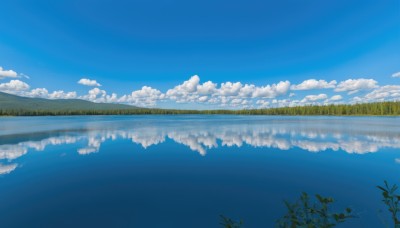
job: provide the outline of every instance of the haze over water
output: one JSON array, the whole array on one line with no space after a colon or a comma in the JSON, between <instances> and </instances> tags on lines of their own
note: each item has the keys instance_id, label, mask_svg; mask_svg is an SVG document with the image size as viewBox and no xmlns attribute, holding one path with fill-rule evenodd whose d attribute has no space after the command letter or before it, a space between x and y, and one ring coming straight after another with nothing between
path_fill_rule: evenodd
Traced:
<instances>
[{"instance_id":1,"label":"haze over water","mask_svg":"<svg viewBox=\"0 0 400 228\"><path fill-rule=\"evenodd\" d=\"M360 217L338 227L381 227L388 214L378 212L379 208L385 210L380 200L380 194L375 186L386 180L392 183L399 183L400 161L400 122L398 117L285 117L255 116L204 116L180 115L176 116L133 116L13 117L0 119L0 212L0 225L6 227L86 227L218 227L220 214L237 219L243 219L246 227L271 227L285 212L283 200L295 201L302 191L335 197L337 208L352 207Z\"/></svg>"}]
</instances>

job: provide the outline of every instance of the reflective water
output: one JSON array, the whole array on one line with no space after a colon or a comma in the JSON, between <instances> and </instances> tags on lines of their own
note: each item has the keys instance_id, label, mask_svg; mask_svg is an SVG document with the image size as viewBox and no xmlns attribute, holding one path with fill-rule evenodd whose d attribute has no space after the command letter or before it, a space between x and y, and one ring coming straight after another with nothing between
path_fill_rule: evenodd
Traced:
<instances>
[{"instance_id":1,"label":"reflective water","mask_svg":"<svg viewBox=\"0 0 400 228\"><path fill-rule=\"evenodd\" d=\"M219 227L219 214L238 219L243 219L247 227L273 227L275 220L285 213L284 200L295 201L302 191L335 197L337 209L351 206L360 217L339 227L381 227L389 218L381 202L379 192L375 186L387 180L393 183L400 183L400 118L366 117L276 117L254 116L202 116L180 115L176 116L13 117L0 119L0 225L7 227Z\"/></svg>"}]
</instances>

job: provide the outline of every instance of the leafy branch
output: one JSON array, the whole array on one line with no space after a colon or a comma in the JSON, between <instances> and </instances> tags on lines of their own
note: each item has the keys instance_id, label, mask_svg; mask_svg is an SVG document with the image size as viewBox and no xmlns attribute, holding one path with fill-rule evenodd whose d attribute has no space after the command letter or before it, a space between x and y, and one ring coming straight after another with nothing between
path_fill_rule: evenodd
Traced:
<instances>
[{"instance_id":1,"label":"leafy branch","mask_svg":"<svg viewBox=\"0 0 400 228\"><path fill-rule=\"evenodd\" d=\"M317 194L315 202L310 202L310 198L307 193L303 192L298 201L292 204L286 201L285 200L285 204L288 210L287 214L277 221L277 227L287 227L294 228L299 227L318 228L322 227L327 228L333 227L340 223L345 222L347 219L356 217L352 212L351 208L346 208L345 211L338 213L332 213L329 209L329 205L333 203L334 199L330 197L323 197Z\"/></svg>"},{"instance_id":2,"label":"leafy branch","mask_svg":"<svg viewBox=\"0 0 400 228\"><path fill-rule=\"evenodd\" d=\"M397 194L398 186L395 184L391 186L389 185L387 181L384 181L384 186L377 186L382 192L383 200L382 200L388 208L388 210L391 214L392 219L394 223L394 227L396 228L400 228L400 221L398 215L399 213L400 215L400 204L399 206L400 199L400 195Z\"/></svg>"},{"instance_id":3,"label":"leafy branch","mask_svg":"<svg viewBox=\"0 0 400 228\"><path fill-rule=\"evenodd\" d=\"M220 215L221 219L221 222L220 223L223 227L228 228L238 228L242 227L243 223L243 221L239 221L239 222L233 220L222 215Z\"/></svg>"}]
</instances>

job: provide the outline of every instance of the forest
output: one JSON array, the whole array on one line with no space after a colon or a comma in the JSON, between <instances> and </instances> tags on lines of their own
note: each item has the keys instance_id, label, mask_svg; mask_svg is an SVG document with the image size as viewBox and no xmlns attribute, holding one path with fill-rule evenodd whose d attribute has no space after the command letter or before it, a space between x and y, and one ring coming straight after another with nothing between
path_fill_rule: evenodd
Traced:
<instances>
[{"instance_id":1,"label":"forest","mask_svg":"<svg viewBox=\"0 0 400 228\"><path fill-rule=\"evenodd\" d=\"M29 109L6 107L0 106L0 116L46 116L69 115L148 115L152 114L165 115L194 114L201 114L212 115L216 114L235 115L290 115L294 116L311 115L342 116L396 116L400 115L400 101L392 101L390 102L362 103L363 104L341 104L301 106L291 107L272 108L262 109L221 110L190 110L168 109L144 108L139 108L135 107L131 109L123 108L125 109L81 109L83 110L76 109L64 108L52 110L53 109Z\"/></svg>"}]
</instances>

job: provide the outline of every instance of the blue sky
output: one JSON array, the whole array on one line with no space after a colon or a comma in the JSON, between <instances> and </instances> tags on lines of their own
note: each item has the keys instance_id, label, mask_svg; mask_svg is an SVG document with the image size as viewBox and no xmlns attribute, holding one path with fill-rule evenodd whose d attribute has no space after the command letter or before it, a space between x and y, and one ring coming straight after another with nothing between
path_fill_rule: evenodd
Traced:
<instances>
[{"instance_id":1,"label":"blue sky","mask_svg":"<svg viewBox=\"0 0 400 228\"><path fill-rule=\"evenodd\" d=\"M166 1L46 1L40 0L34 1L6 0L1 2L0 42L0 90L25 96L52 98L78 98L101 102L129 103L134 105L179 108L251 108L336 102L347 103L400 99L400 77L394 77L400 70L400 0L366 1L217 1ZM76 83L82 79L90 79L81 84ZM226 88L230 83L237 86ZM297 87L304 81L303 86Z\"/></svg>"}]
</instances>

